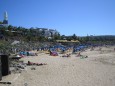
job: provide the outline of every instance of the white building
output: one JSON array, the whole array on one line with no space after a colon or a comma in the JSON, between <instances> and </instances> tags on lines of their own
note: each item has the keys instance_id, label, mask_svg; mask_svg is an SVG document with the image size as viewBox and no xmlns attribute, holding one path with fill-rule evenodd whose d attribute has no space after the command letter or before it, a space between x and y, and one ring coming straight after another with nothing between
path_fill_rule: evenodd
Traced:
<instances>
[{"instance_id":1,"label":"white building","mask_svg":"<svg viewBox=\"0 0 115 86\"><path fill-rule=\"evenodd\" d=\"M8 15L6 11L4 13L4 19L2 23L1 25L0 23L0 27L7 27L8 25Z\"/></svg>"}]
</instances>

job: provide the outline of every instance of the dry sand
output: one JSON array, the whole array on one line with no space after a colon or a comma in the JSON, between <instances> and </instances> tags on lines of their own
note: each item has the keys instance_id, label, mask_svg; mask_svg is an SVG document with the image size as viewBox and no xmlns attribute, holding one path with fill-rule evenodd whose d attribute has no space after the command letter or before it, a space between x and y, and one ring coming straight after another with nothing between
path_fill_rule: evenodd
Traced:
<instances>
[{"instance_id":1,"label":"dry sand","mask_svg":"<svg viewBox=\"0 0 115 86\"><path fill-rule=\"evenodd\" d=\"M33 66L34 67L37 69L35 70L31 70L32 66L29 66L27 66L25 71L22 71L22 72L18 78L10 85L8 86L115 86L115 54L114 47L107 47L109 48L103 47L101 51L99 51L99 48L96 48L92 51L89 49L83 52L80 53L85 56L86 56L87 54L88 58L81 59L80 57L76 57L76 55L75 54L71 55L72 56L68 58L64 57L60 57L61 55L61 54L58 56L50 56L47 54L42 53L37 56L32 56L25 58L21 59L25 62L29 61L41 63L47 63L47 65L40 66ZM0 85L1 86L3 85L0 84ZM5 85L4 85L3 86L7 86Z\"/></svg>"}]
</instances>

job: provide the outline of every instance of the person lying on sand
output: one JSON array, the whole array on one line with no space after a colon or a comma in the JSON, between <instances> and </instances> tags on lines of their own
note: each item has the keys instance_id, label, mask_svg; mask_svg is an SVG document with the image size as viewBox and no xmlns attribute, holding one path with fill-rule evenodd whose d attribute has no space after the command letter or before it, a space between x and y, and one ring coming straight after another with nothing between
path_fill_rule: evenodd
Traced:
<instances>
[{"instance_id":1,"label":"person lying on sand","mask_svg":"<svg viewBox=\"0 0 115 86\"><path fill-rule=\"evenodd\" d=\"M85 58L88 58L88 56L83 56L82 54L80 58L82 59Z\"/></svg>"},{"instance_id":2,"label":"person lying on sand","mask_svg":"<svg viewBox=\"0 0 115 86\"><path fill-rule=\"evenodd\" d=\"M81 55L81 53L79 52L76 57L82 56Z\"/></svg>"},{"instance_id":3,"label":"person lying on sand","mask_svg":"<svg viewBox=\"0 0 115 86\"><path fill-rule=\"evenodd\" d=\"M65 54L67 55L63 55L62 57L70 57L71 54Z\"/></svg>"},{"instance_id":4,"label":"person lying on sand","mask_svg":"<svg viewBox=\"0 0 115 86\"><path fill-rule=\"evenodd\" d=\"M45 63L35 63L28 61L27 65L35 65L39 66L42 65L48 65Z\"/></svg>"}]
</instances>

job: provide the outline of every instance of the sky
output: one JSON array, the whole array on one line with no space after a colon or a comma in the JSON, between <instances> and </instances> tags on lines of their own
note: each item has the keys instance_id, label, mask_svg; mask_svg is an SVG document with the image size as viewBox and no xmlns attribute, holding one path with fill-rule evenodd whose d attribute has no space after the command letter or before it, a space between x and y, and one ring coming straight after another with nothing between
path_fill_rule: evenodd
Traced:
<instances>
[{"instance_id":1,"label":"sky","mask_svg":"<svg viewBox=\"0 0 115 86\"><path fill-rule=\"evenodd\" d=\"M17 26L21 26L26 28L30 28L32 27L37 28L35 27L42 28L55 29L62 35L70 36L71 35L76 34L77 36L96 35L115 35L115 0L0 0L0 18L1 22L4 18L3 17L4 12L7 11L8 15L8 20L10 25Z\"/></svg>"}]
</instances>

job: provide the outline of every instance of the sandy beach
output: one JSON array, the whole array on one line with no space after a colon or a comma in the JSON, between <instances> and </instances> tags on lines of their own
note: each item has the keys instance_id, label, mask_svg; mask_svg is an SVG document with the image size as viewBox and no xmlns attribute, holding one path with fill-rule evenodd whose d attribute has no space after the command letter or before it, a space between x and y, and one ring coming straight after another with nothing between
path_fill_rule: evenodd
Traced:
<instances>
[{"instance_id":1,"label":"sandy beach","mask_svg":"<svg viewBox=\"0 0 115 86\"><path fill-rule=\"evenodd\" d=\"M22 60L26 63L29 61L39 63L47 63L47 65L37 66L27 66L25 70L22 71L18 77L19 78L14 79L14 78L15 77L11 78L15 80L8 86L115 86L115 53L113 45L112 47L102 47L102 49L100 52L99 47L95 48L93 51L89 51L91 50L89 49L80 53L84 56L88 56L88 58L83 58L77 57L76 58L77 54L72 54L71 57L62 57L61 58L62 54L59 54L59 56L51 56L48 54L43 53L39 53L38 56L30 56L20 59ZM36 68L34 69L36 70L31 70L32 67ZM0 84L0 86L5 86L7 85ZM8 76L12 76L12 73L11 75ZM4 80L4 77L3 78Z\"/></svg>"}]
</instances>

